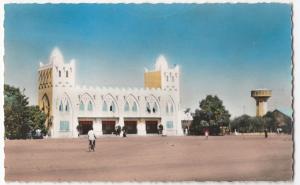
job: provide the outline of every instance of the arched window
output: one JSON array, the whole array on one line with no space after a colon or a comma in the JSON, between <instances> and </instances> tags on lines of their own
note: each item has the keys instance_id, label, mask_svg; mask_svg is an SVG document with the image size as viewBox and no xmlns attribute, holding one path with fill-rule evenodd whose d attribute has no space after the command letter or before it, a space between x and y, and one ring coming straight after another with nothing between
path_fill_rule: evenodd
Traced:
<instances>
[{"instance_id":1,"label":"arched window","mask_svg":"<svg viewBox=\"0 0 300 185\"><path fill-rule=\"evenodd\" d=\"M115 112L115 103L113 101L110 107L110 110L111 112Z\"/></svg>"},{"instance_id":2,"label":"arched window","mask_svg":"<svg viewBox=\"0 0 300 185\"><path fill-rule=\"evenodd\" d=\"M158 111L158 107L156 102L155 101L153 109L153 113L156 113Z\"/></svg>"},{"instance_id":3,"label":"arched window","mask_svg":"<svg viewBox=\"0 0 300 185\"><path fill-rule=\"evenodd\" d=\"M172 82L176 81L175 80L173 75L172 78Z\"/></svg>"},{"instance_id":4,"label":"arched window","mask_svg":"<svg viewBox=\"0 0 300 185\"><path fill-rule=\"evenodd\" d=\"M80 105L79 107L80 111L84 111L85 107L84 109L84 104L81 100Z\"/></svg>"},{"instance_id":5,"label":"arched window","mask_svg":"<svg viewBox=\"0 0 300 185\"><path fill-rule=\"evenodd\" d=\"M69 110L69 105L68 100L65 107L65 111L68 112Z\"/></svg>"},{"instance_id":6,"label":"arched window","mask_svg":"<svg viewBox=\"0 0 300 185\"><path fill-rule=\"evenodd\" d=\"M137 106L136 102L134 102L132 108L133 113L134 112L137 112Z\"/></svg>"},{"instance_id":7,"label":"arched window","mask_svg":"<svg viewBox=\"0 0 300 185\"><path fill-rule=\"evenodd\" d=\"M91 101L89 101L88 105L88 109L87 107L88 111L92 111L93 110L93 106Z\"/></svg>"},{"instance_id":8,"label":"arched window","mask_svg":"<svg viewBox=\"0 0 300 185\"><path fill-rule=\"evenodd\" d=\"M61 100L59 107L59 111L63 111L63 104Z\"/></svg>"},{"instance_id":9,"label":"arched window","mask_svg":"<svg viewBox=\"0 0 300 185\"><path fill-rule=\"evenodd\" d=\"M66 78L68 78L68 71L66 71Z\"/></svg>"},{"instance_id":10,"label":"arched window","mask_svg":"<svg viewBox=\"0 0 300 185\"><path fill-rule=\"evenodd\" d=\"M102 107L102 111L105 111L106 113L107 109L107 105L106 101L104 101Z\"/></svg>"},{"instance_id":11,"label":"arched window","mask_svg":"<svg viewBox=\"0 0 300 185\"><path fill-rule=\"evenodd\" d=\"M166 76L166 81L169 81L169 76Z\"/></svg>"},{"instance_id":12,"label":"arched window","mask_svg":"<svg viewBox=\"0 0 300 185\"><path fill-rule=\"evenodd\" d=\"M171 105L170 112L173 113L174 111L173 105Z\"/></svg>"},{"instance_id":13,"label":"arched window","mask_svg":"<svg viewBox=\"0 0 300 185\"><path fill-rule=\"evenodd\" d=\"M59 77L61 77L61 71L59 69Z\"/></svg>"},{"instance_id":14,"label":"arched window","mask_svg":"<svg viewBox=\"0 0 300 185\"><path fill-rule=\"evenodd\" d=\"M146 107L146 111L149 113L151 113L151 110L149 102L147 102Z\"/></svg>"},{"instance_id":15,"label":"arched window","mask_svg":"<svg viewBox=\"0 0 300 185\"><path fill-rule=\"evenodd\" d=\"M127 112L129 111L129 103L126 101L124 108L124 111Z\"/></svg>"},{"instance_id":16,"label":"arched window","mask_svg":"<svg viewBox=\"0 0 300 185\"><path fill-rule=\"evenodd\" d=\"M166 108L166 113L169 113L169 107L167 103Z\"/></svg>"}]
</instances>

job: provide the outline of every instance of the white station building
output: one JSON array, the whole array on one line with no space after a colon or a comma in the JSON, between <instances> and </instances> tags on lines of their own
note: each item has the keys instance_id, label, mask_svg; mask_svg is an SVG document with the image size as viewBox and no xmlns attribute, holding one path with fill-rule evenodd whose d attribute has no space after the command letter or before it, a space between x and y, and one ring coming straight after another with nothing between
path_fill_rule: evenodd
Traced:
<instances>
[{"instance_id":1,"label":"white station building","mask_svg":"<svg viewBox=\"0 0 300 185\"><path fill-rule=\"evenodd\" d=\"M85 135L92 126L97 136L112 134L116 125L126 125L129 134L146 135L157 134L158 130L158 125L162 123L165 135L183 135L180 114L180 88L179 84L180 78L179 66L170 68L164 56L159 56L155 64L155 69L151 71L146 69L144 75L144 87L140 88L97 87L77 86L75 81L76 73L75 61L65 62L62 54L57 47L52 51L47 64L40 63L38 74L38 102L41 109L46 113L47 117L46 124L49 129L49 135L54 138L74 138L81 134ZM82 128L78 132L78 124Z\"/></svg>"}]
</instances>

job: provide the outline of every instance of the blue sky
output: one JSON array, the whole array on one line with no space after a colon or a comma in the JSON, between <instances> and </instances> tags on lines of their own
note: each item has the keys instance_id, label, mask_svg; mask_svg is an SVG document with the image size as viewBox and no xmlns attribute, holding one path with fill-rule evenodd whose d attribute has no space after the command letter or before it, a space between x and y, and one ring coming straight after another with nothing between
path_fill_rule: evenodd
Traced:
<instances>
[{"instance_id":1,"label":"blue sky","mask_svg":"<svg viewBox=\"0 0 300 185\"><path fill-rule=\"evenodd\" d=\"M273 95L269 102L269 109L279 109L285 112L291 112L292 97L291 55L291 5L287 4L158 4L154 5L148 4L135 5L131 4L55 4L9 4L5 5L5 83L26 89L25 94L29 96L31 105L37 103L37 69L40 61L46 62L51 50L56 46L60 48L66 60L76 59L77 72L76 83L80 85L103 86L142 87L144 67L153 68L155 60L160 54L164 54L170 64L178 64L181 68L181 96L182 108L189 107L193 110L198 107L199 101L203 99L209 94L217 95L222 99L225 106L234 117L246 113L255 116L255 102L250 96L250 90L258 88L268 88L273 91Z\"/></svg>"}]
</instances>

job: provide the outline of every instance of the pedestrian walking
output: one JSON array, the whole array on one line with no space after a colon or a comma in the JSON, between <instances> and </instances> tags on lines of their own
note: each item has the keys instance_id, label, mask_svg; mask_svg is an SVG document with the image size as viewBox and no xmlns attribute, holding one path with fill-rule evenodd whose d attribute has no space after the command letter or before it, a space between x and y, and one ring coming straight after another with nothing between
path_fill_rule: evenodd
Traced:
<instances>
[{"instance_id":1,"label":"pedestrian walking","mask_svg":"<svg viewBox=\"0 0 300 185\"><path fill-rule=\"evenodd\" d=\"M90 128L92 129L88 131L88 135L89 145L89 151L95 151L95 145L96 137L94 133L93 128Z\"/></svg>"},{"instance_id":2,"label":"pedestrian walking","mask_svg":"<svg viewBox=\"0 0 300 185\"><path fill-rule=\"evenodd\" d=\"M115 134L116 136L120 136L121 132L121 126L119 125L118 124L115 128Z\"/></svg>"}]
</instances>

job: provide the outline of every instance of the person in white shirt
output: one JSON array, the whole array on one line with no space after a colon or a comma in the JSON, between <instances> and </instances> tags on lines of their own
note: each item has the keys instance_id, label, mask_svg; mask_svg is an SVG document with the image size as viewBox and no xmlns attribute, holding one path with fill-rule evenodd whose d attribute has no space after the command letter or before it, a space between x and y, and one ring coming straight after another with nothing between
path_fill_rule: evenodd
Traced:
<instances>
[{"instance_id":1,"label":"person in white shirt","mask_svg":"<svg viewBox=\"0 0 300 185\"><path fill-rule=\"evenodd\" d=\"M208 129L206 129L205 134L206 139L208 139L209 133Z\"/></svg>"},{"instance_id":2,"label":"person in white shirt","mask_svg":"<svg viewBox=\"0 0 300 185\"><path fill-rule=\"evenodd\" d=\"M94 133L93 128L90 130L89 129L88 136L89 142L89 146L93 146L91 148L94 152L95 147L95 143L96 137Z\"/></svg>"}]
</instances>

